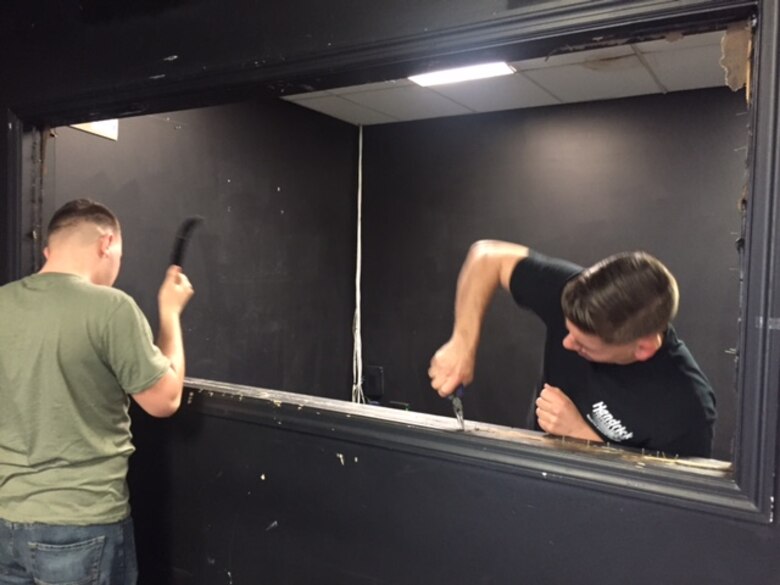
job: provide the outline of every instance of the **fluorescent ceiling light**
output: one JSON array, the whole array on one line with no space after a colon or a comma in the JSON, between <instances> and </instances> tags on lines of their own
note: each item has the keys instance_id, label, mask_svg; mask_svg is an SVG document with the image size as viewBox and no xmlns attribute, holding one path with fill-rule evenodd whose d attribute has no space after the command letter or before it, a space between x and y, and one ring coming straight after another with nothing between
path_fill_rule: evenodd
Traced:
<instances>
[{"instance_id":1,"label":"fluorescent ceiling light","mask_svg":"<svg viewBox=\"0 0 780 585\"><path fill-rule=\"evenodd\" d=\"M408 79L417 84L424 87L447 84L512 74L516 70L504 62L489 63L433 72L408 77Z\"/></svg>"}]
</instances>

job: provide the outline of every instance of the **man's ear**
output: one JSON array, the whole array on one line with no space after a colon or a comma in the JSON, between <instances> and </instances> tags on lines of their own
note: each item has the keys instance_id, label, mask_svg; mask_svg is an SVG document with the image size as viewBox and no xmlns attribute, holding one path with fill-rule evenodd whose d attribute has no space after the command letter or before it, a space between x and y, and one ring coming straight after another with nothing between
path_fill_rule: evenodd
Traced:
<instances>
[{"instance_id":1,"label":"man's ear","mask_svg":"<svg viewBox=\"0 0 780 585\"><path fill-rule=\"evenodd\" d=\"M50 254L48 245L45 248L44 246L43 253L44 257L47 261L49 258L49 254Z\"/></svg>"},{"instance_id":2,"label":"man's ear","mask_svg":"<svg viewBox=\"0 0 780 585\"><path fill-rule=\"evenodd\" d=\"M98 241L99 243L99 253L100 257L108 256L108 251L112 245L114 236L111 232L100 236Z\"/></svg>"},{"instance_id":3,"label":"man's ear","mask_svg":"<svg viewBox=\"0 0 780 585\"><path fill-rule=\"evenodd\" d=\"M634 355L637 361L643 362L652 358L661 346L662 342L661 337L657 334L653 334L641 338L636 341L636 345L634 351Z\"/></svg>"}]
</instances>

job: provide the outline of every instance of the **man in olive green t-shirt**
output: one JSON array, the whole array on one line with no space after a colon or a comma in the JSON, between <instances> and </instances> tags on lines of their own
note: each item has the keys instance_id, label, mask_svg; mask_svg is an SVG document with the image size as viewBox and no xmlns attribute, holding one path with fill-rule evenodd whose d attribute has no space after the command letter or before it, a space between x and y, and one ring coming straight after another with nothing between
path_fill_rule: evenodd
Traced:
<instances>
[{"instance_id":1,"label":"man in olive green t-shirt","mask_svg":"<svg viewBox=\"0 0 780 585\"><path fill-rule=\"evenodd\" d=\"M126 478L128 459L134 448L131 442L128 395L152 416L171 416L179 407L183 388L184 360L180 315L194 291L180 267L170 266L159 292L160 332L155 346L148 322L132 298L112 287L120 268L122 249L120 225L113 213L100 203L82 199L67 203L55 213L49 225L45 264L40 272L0 287L0 452L0 585L45 582L135 583L137 573Z\"/></svg>"}]
</instances>

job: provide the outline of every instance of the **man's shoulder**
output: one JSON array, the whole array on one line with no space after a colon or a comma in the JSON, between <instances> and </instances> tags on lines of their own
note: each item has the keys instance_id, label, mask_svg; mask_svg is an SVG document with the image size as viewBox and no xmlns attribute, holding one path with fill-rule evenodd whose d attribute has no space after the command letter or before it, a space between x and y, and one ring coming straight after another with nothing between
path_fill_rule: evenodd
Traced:
<instances>
[{"instance_id":1,"label":"man's shoulder","mask_svg":"<svg viewBox=\"0 0 780 585\"><path fill-rule=\"evenodd\" d=\"M112 287L94 284L84 278L74 274L58 273L35 273L7 283L0 286L0 295L28 294L45 294L61 298L76 297L87 298L96 302L104 301L118 303L125 302L132 299L126 293Z\"/></svg>"},{"instance_id":2,"label":"man's shoulder","mask_svg":"<svg viewBox=\"0 0 780 585\"><path fill-rule=\"evenodd\" d=\"M67 285L76 295L88 298L91 302L104 303L110 306L117 306L128 303L135 303L131 296L119 289L109 286L94 284L86 280L81 279L70 281Z\"/></svg>"},{"instance_id":3,"label":"man's shoulder","mask_svg":"<svg viewBox=\"0 0 780 585\"><path fill-rule=\"evenodd\" d=\"M674 328L670 325L664 336L663 344L659 350L659 354L664 358L659 362L663 367L668 369L684 379L693 379L698 382L704 381L709 384L703 372L699 366L691 352L683 340L678 337Z\"/></svg>"},{"instance_id":4,"label":"man's shoulder","mask_svg":"<svg viewBox=\"0 0 780 585\"><path fill-rule=\"evenodd\" d=\"M75 279L63 284L59 291L63 294L57 295L65 305L70 304L84 308L91 313L109 315L115 313L120 309L129 307L136 308L137 304L131 296L122 290L109 286L95 284L83 279Z\"/></svg>"},{"instance_id":5,"label":"man's shoulder","mask_svg":"<svg viewBox=\"0 0 780 585\"><path fill-rule=\"evenodd\" d=\"M88 294L101 304L108 313L113 314L124 312L127 314L141 312L135 300L127 293L119 289L107 286L99 285L93 285Z\"/></svg>"},{"instance_id":6,"label":"man's shoulder","mask_svg":"<svg viewBox=\"0 0 780 585\"><path fill-rule=\"evenodd\" d=\"M100 285L89 285L91 288L91 293L98 297L103 298L110 302L119 303L135 303L132 297L127 293L119 289L110 286Z\"/></svg>"},{"instance_id":7,"label":"man's shoulder","mask_svg":"<svg viewBox=\"0 0 780 585\"><path fill-rule=\"evenodd\" d=\"M568 260L547 255L533 249L529 249L528 256L519 262L515 269L529 273L538 273L557 276L564 279L568 279L582 272L583 267Z\"/></svg>"},{"instance_id":8,"label":"man's shoulder","mask_svg":"<svg viewBox=\"0 0 780 585\"><path fill-rule=\"evenodd\" d=\"M566 283L582 271L582 267L571 262L542 254L534 250L530 250L528 256L517 263L510 279L510 291L516 303L537 313L545 322L548 318L561 322L560 296Z\"/></svg>"},{"instance_id":9,"label":"man's shoulder","mask_svg":"<svg viewBox=\"0 0 780 585\"><path fill-rule=\"evenodd\" d=\"M708 379L683 341L678 338L672 327L667 333L664 344L660 351L663 359L659 361L659 368L663 373L673 398L682 401L691 401L695 404L701 404L714 415L714 406L715 400L714 391Z\"/></svg>"},{"instance_id":10,"label":"man's shoulder","mask_svg":"<svg viewBox=\"0 0 780 585\"><path fill-rule=\"evenodd\" d=\"M13 291L19 288L23 287L23 282L29 278L29 276L14 280L0 285L0 294L8 294Z\"/></svg>"}]
</instances>

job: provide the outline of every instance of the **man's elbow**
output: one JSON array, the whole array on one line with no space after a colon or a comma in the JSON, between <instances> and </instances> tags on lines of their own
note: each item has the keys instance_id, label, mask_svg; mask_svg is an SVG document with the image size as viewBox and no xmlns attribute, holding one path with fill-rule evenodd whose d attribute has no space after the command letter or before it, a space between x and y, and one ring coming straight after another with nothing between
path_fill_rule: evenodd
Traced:
<instances>
[{"instance_id":1,"label":"man's elbow","mask_svg":"<svg viewBox=\"0 0 780 585\"><path fill-rule=\"evenodd\" d=\"M177 412L181 403L181 396L170 400L157 402L146 406L141 405L143 410L152 416L158 418L168 418Z\"/></svg>"},{"instance_id":2,"label":"man's elbow","mask_svg":"<svg viewBox=\"0 0 780 585\"><path fill-rule=\"evenodd\" d=\"M494 240L489 240L485 239L474 242L470 247L469 252L469 256L476 260L482 260L495 255L498 242Z\"/></svg>"},{"instance_id":3,"label":"man's elbow","mask_svg":"<svg viewBox=\"0 0 780 585\"><path fill-rule=\"evenodd\" d=\"M169 370L163 378L158 381L155 385L135 395L134 398L140 407L146 412L152 416L160 418L166 418L172 416L179 408L181 403L183 388L183 384L173 370Z\"/></svg>"},{"instance_id":4,"label":"man's elbow","mask_svg":"<svg viewBox=\"0 0 780 585\"><path fill-rule=\"evenodd\" d=\"M523 245L497 240L480 240L471 245L468 256L468 263L488 278L496 278L501 286L508 289L511 276L518 262L528 256L530 250Z\"/></svg>"}]
</instances>

